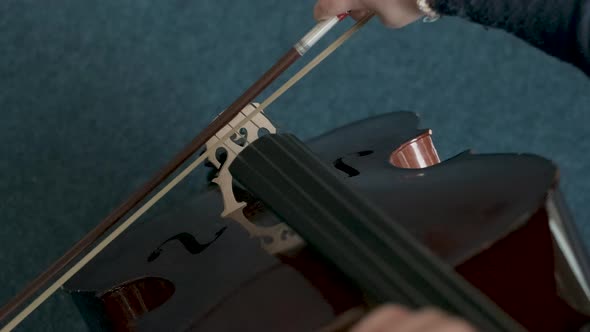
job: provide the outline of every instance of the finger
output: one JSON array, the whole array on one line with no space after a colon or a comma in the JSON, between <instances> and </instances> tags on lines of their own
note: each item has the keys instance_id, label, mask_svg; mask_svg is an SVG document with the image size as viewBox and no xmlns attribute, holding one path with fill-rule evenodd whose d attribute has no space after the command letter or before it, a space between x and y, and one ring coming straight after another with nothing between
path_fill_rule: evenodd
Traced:
<instances>
[{"instance_id":1,"label":"finger","mask_svg":"<svg viewBox=\"0 0 590 332\"><path fill-rule=\"evenodd\" d=\"M357 10L353 10L350 14L351 18L352 18L357 21L361 19L370 13L370 11L365 9L361 9Z\"/></svg>"},{"instance_id":2,"label":"finger","mask_svg":"<svg viewBox=\"0 0 590 332\"><path fill-rule=\"evenodd\" d=\"M474 327L464 320L452 317L445 319L444 323L439 326L433 326L433 331L440 332L478 332Z\"/></svg>"},{"instance_id":3,"label":"finger","mask_svg":"<svg viewBox=\"0 0 590 332\"><path fill-rule=\"evenodd\" d=\"M411 23L420 17L421 13L414 1L410 2L382 1L369 1L371 4L374 3L374 10L382 23L386 26L392 28L399 28Z\"/></svg>"},{"instance_id":4,"label":"finger","mask_svg":"<svg viewBox=\"0 0 590 332\"><path fill-rule=\"evenodd\" d=\"M361 0L318 0L314 8L314 18L317 20L321 20L341 14L353 10L363 9L362 5Z\"/></svg>"},{"instance_id":5,"label":"finger","mask_svg":"<svg viewBox=\"0 0 590 332\"><path fill-rule=\"evenodd\" d=\"M444 313L438 310L429 308L425 308L415 313L410 317L399 323L398 327L397 327L399 331L410 332L423 332L438 331L439 328L444 325L444 324L448 318Z\"/></svg>"},{"instance_id":6,"label":"finger","mask_svg":"<svg viewBox=\"0 0 590 332\"><path fill-rule=\"evenodd\" d=\"M412 315L410 311L403 307L395 305L385 305L372 312L363 320L351 329L350 332L367 332L388 331L384 328L391 328L408 318Z\"/></svg>"}]
</instances>

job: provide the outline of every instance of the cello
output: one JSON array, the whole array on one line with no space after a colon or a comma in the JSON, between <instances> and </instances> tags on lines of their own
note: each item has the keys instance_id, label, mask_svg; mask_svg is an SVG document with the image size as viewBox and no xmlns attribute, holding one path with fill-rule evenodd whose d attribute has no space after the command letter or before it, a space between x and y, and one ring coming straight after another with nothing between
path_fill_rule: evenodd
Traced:
<instances>
[{"instance_id":1,"label":"cello","mask_svg":"<svg viewBox=\"0 0 590 332\"><path fill-rule=\"evenodd\" d=\"M312 139L304 144L340 179L376 204L389 216L397 216L401 225L414 237L513 315L531 331L575 331L588 322L583 314L586 301L567 263L576 261L583 267L585 259L560 193L552 190L556 168L547 160L533 155L473 155L465 153L444 162L439 161L429 130L419 130L417 115L407 112L393 112L353 123ZM188 331L305 331L320 327L365 304L364 292L342 272L314 250L305 247L301 240L282 223L282 213L305 213L306 204L295 204L287 192L282 195L253 194L234 182L233 195L225 197L219 179L225 171L215 171L210 191L143 224L117 242L65 286L90 324L98 330L131 331L169 330ZM263 180L238 169L246 165L235 159L232 174L244 176L240 183L257 190L265 190L269 185L251 186ZM561 237L566 237L577 259L565 258L565 243L554 246ZM265 149L268 142L255 140L251 147ZM456 174L464 177L470 172L473 183L462 182ZM289 135L268 134L265 139L283 139ZM250 165L252 150L246 149L243 155ZM557 217L561 224L559 234L552 224ZM285 199L286 211L273 199ZM459 187L456 192L448 191L449 184ZM216 301L201 301L204 294ZM344 248L357 249L346 241ZM259 197L267 197L268 203L261 202ZM402 296L391 296L402 303ZM453 197L441 198L441 192ZM238 200L248 205L234 205ZM222 283L215 276L225 276ZM542 311L535 303L544 304Z\"/></svg>"},{"instance_id":2,"label":"cello","mask_svg":"<svg viewBox=\"0 0 590 332\"><path fill-rule=\"evenodd\" d=\"M165 257L163 254L163 249L159 247L159 248L153 251L152 252L148 257L148 260L151 259L151 262L160 262L161 260L161 258ZM341 159L339 165L343 168L347 168L348 163L342 161L342 159ZM286 232L292 235L289 231L283 228L283 231L278 233L281 233L281 236L285 235L284 232ZM223 231L219 230L216 234L216 237L218 234L220 239L221 237L222 239L223 233L218 233ZM210 245L206 248L210 248L214 245ZM340 158L349 158L347 157L341 156ZM242 177L238 180L243 181ZM182 237L180 237L176 239L182 239ZM187 237L183 238L185 239L189 238ZM240 173L239 171L236 173ZM197 247L197 251L199 250ZM224 120L225 121L220 121L222 122L226 121ZM284 227L285 226L280 226L282 227ZM240 111L240 109L237 110ZM260 195L261 197L263 196L261 195ZM276 229L280 229L280 227L279 228ZM307 237L306 240L308 240ZM257 190L252 190L255 191ZM114 218L117 219L119 218ZM157 250L160 249L159 251ZM205 249L208 250L210 249ZM238 127L240 127L239 125ZM365 151L364 149L363 151ZM217 243L219 243L218 241ZM263 104L264 106L264 103ZM234 108L235 110L235 107ZM358 180L358 177L357 178Z\"/></svg>"}]
</instances>

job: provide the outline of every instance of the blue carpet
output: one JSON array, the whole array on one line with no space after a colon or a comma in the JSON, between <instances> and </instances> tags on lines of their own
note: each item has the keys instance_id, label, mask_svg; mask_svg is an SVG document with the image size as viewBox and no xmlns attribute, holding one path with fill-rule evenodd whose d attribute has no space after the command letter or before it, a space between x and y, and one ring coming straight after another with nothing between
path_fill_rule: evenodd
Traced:
<instances>
[{"instance_id":1,"label":"blue carpet","mask_svg":"<svg viewBox=\"0 0 590 332\"><path fill-rule=\"evenodd\" d=\"M59 0L52 1L6 0L0 2L0 173L0 208L2 220L0 263L0 302L4 302L59 256L159 168L314 24L311 13L314 1L217 1ZM476 152L527 152L540 154L555 161L561 169L562 187L585 239L590 239L589 210L585 205L590 191L590 141L586 138L590 116L590 82L581 73L502 32L489 30L456 19L446 18L434 24L414 24L399 31L387 30L376 21L371 23L267 111L282 131L291 131L304 139L357 119L394 110L411 110L421 115L424 124L433 129L438 150L445 158L472 147ZM65 295L57 294L23 325L23 330L40 331L85 330L79 314ZM176 200L198 191L204 183L202 170L176 193ZM320 44L320 49L352 23L346 22Z\"/></svg>"}]
</instances>

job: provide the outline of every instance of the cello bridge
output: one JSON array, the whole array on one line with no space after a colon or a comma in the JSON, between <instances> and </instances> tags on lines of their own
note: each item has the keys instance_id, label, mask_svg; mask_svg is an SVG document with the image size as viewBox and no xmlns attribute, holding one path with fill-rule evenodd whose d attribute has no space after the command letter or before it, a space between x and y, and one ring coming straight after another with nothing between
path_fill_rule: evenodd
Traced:
<instances>
[{"instance_id":1,"label":"cello bridge","mask_svg":"<svg viewBox=\"0 0 590 332\"><path fill-rule=\"evenodd\" d=\"M217 169L217 173L212 182L217 185L222 195L224 208L221 214L222 218L229 218L240 224L252 237L259 239L262 248L271 254L281 253L301 246L303 242L301 238L284 223L265 224L263 215L258 222L254 221L260 214L260 209L256 209L256 206L250 206L244 201L239 199L236 195L236 190L243 191L234 181L230 172L229 167L236 157L246 146L266 133L274 134L277 130L267 117L261 111L239 128L235 128L260 105L256 103L252 103L244 108L237 116L218 132L207 142L205 152L210 163ZM233 131L229 139L221 142L221 138ZM259 205L259 202L251 202L250 205ZM213 147L219 145L213 152Z\"/></svg>"}]
</instances>

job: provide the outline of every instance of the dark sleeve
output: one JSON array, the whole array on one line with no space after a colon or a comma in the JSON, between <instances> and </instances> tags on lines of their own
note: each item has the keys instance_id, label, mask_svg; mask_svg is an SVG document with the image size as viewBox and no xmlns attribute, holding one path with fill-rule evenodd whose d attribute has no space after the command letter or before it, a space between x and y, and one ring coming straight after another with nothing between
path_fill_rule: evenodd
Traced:
<instances>
[{"instance_id":1,"label":"dark sleeve","mask_svg":"<svg viewBox=\"0 0 590 332\"><path fill-rule=\"evenodd\" d=\"M549 54L574 65L590 76L590 0L428 0L432 8L442 15L462 17L484 26L501 29L515 35Z\"/></svg>"}]
</instances>

